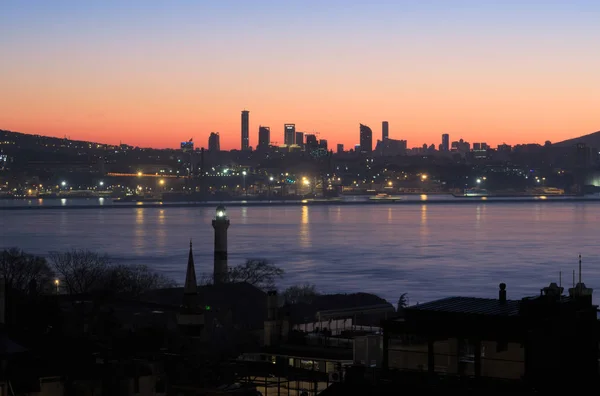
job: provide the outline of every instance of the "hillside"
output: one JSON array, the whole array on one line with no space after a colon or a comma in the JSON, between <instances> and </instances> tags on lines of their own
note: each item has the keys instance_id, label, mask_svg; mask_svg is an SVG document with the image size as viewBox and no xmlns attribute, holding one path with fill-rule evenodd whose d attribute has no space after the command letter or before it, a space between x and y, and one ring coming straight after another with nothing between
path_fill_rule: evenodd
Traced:
<instances>
[{"instance_id":1,"label":"hillside","mask_svg":"<svg viewBox=\"0 0 600 396\"><path fill-rule=\"evenodd\" d=\"M579 143L583 143L591 147L600 148L600 131L598 131L593 133L575 138L552 144L553 146L564 147L573 146Z\"/></svg>"}]
</instances>

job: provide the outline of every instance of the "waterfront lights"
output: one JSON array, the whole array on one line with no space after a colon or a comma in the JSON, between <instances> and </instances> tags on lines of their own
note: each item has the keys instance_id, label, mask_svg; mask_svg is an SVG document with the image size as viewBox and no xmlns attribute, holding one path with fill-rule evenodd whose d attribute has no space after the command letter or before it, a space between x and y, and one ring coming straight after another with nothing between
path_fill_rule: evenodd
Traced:
<instances>
[{"instance_id":1,"label":"waterfront lights","mask_svg":"<svg viewBox=\"0 0 600 396\"><path fill-rule=\"evenodd\" d=\"M99 186L104 186L104 182L102 181L100 181L99 184Z\"/></svg>"},{"instance_id":2,"label":"waterfront lights","mask_svg":"<svg viewBox=\"0 0 600 396\"><path fill-rule=\"evenodd\" d=\"M65 187L67 185L66 181L62 181L61 184L62 187Z\"/></svg>"},{"instance_id":3,"label":"waterfront lights","mask_svg":"<svg viewBox=\"0 0 600 396\"><path fill-rule=\"evenodd\" d=\"M137 174L138 177L141 177L143 173L140 171L138 171Z\"/></svg>"}]
</instances>

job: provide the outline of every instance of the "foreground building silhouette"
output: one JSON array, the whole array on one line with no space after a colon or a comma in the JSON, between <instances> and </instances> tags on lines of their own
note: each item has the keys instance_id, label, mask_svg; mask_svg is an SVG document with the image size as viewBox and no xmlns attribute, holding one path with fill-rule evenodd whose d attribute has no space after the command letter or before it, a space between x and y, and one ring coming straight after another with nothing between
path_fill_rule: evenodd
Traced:
<instances>
[{"instance_id":1,"label":"foreground building silhouette","mask_svg":"<svg viewBox=\"0 0 600 396\"><path fill-rule=\"evenodd\" d=\"M285 302L276 291L265 292L247 283L228 283L226 231L230 224L224 206L218 206L213 224L215 231L213 274L214 284L198 286L192 242L189 247L184 287L148 291L137 298L102 294L45 296L32 290L26 296L4 288L0 281L0 395L193 395L202 394L323 395L423 393L503 394L544 392L574 392L599 386L598 349L600 328L591 290L580 280L564 295L563 288L553 283L541 289L538 296L509 300L506 285L501 284L496 298L451 297L397 310L389 303L371 294L313 296L312 300Z\"/></svg>"}]
</instances>

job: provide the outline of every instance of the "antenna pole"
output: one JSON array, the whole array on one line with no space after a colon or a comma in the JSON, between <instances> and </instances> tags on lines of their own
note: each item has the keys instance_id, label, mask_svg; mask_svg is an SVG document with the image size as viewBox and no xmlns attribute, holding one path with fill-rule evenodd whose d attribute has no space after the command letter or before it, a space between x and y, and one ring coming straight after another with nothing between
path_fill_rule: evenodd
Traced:
<instances>
[{"instance_id":1,"label":"antenna pole","mask_svg":"<svg viewBox=\"0 0 600 396\"><path fill-rule=\"evenodd\" d=\"M559 271L559 287L562 287L562 271Z\"/></svg>"},{"instance_id":2,"label":"antenna pole","mask_svg":"<svg viewBox=\"0 0 600 396\"><path fill-rule=\"evenodd\" d=\"M582 281L581 277L582 269L582 264L581 255L579 255L579 283L580 285Z\"/></svg>"}]
</instances>

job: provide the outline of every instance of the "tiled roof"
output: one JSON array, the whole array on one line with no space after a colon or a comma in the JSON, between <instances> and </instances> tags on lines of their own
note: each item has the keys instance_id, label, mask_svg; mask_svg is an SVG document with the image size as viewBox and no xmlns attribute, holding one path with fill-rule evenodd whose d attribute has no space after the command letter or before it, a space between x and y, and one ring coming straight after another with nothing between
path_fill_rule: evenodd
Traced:
<instances>
[{"instance_id":1,"label":"tiled roof","mask_svg":"<svg viewBox=\"0 0 600 396\"><path fill-rule=\"evenodd\" d=\"M422 304L408 307L407 310L422 311L427 311L481 315L506 316L515 316L519 314L520 300L508 300L502 304L498 299L479 298L471 297L449 297L443 299L437 300Z\"/></svg>"}]
</instances>

